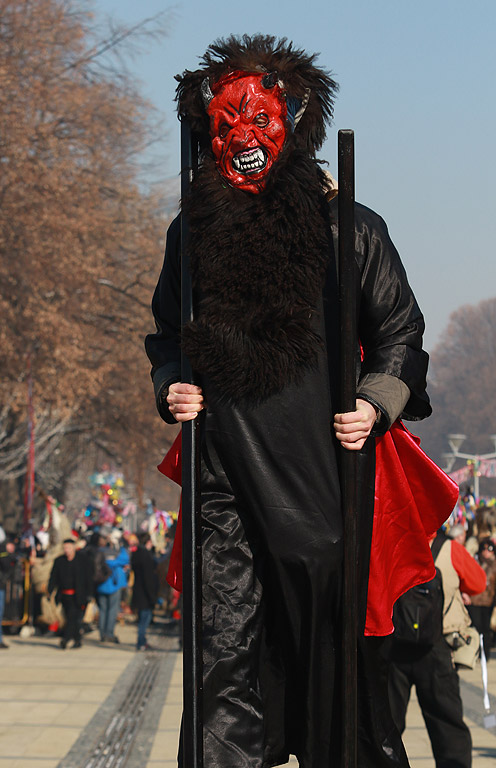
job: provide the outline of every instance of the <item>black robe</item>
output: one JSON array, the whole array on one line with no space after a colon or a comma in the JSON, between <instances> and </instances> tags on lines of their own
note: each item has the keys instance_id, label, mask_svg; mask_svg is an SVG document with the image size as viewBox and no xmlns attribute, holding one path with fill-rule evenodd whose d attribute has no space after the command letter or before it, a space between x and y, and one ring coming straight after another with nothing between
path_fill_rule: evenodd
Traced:
<instances>
[{"instance_id":1,"label":"black robe","mask_svg":"<svg viewBox=\"0 0 496 768\"><path fill-rule=\"evenodd\" d=\"M340 641L342 532L339 480L339 455L332 429L332 415L337 409L338 333L336 263L331 251L323 296L314 319L314 329L324 341L316 369L307 371L302 381L288 386L259 405L229 405L205 374L201 382L208 406L203 426L202 465L204 669L204 729L205 765L217 768L259 768L284 763L292 752L304 768L340 766ZM360 373L384 373L402 379L412 393L403 417L418 419L430 413L425 387L427 357L421 348L423 320L383 221L371 211L356 205L356 256L359 269L359 336L365 353ZM380 639L363 637L373 506L374 472L374 441L371 437L357 459L360 471L359 548L360 619L359 662L359 766L407 765L406 756L388 710L386 669L380 658ZM167 240L166 260L152 304L158 331L146 340L160 413L166 420L173 421L159 395L165 386L180 379L178 221L172 223Z\"/></svg>"}]
</instances>

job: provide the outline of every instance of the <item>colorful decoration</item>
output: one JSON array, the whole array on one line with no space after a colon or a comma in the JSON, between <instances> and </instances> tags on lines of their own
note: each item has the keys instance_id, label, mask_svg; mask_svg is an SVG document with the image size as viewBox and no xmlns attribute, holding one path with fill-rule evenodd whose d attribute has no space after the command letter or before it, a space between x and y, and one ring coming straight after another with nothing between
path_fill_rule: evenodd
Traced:
<instances>
[{"instance_id":1,"label":"colorful decoration","mask_svg":"<svg viewBox=\"0 0 496 768\"><path fill-rule=\"evenodd\" d=\"M150 534L154 546L158 552L164 551L166 547L166 535L173 524L177 521L178 513L174 512L160 510L154 507L150 500L147 506L147 519L142 525L142 529L146 531Z\"/></svg>"},{"instance_id":2,"label":"colorful decoration","mask_svg":"<svg viewBox=\"0 0 496 768\"><path fill-rule=\"evenodd\" d=\"M137 528L138 510L137 504L129 495L123 473L113 470L107 465L103 465L101 470L93 473L88 479L91 490L91 498L81 515L87 527L100 526L118 527L127 531L127 535L131 535L130 531ZM166 534L177 518L177 512L167 512L156 508L150 499L146 508L146 517L140 528L149 532L159 551L164 549Z\"/></svg>"},{"instance_id":3,"label":"colorful decoration","mask_svg":"<svg viewBox=\"0 0 496 768\"><path fill-rule=\"evenodd\" d=\"M487 499L483 498L476 500L472 494L469 494L459 497L456 505L449 518L446 522L444 526L448 532L454 525L461 524L467 531L471 522L475 519L478 509L482 507L492 507L496 505L496 498Z\"/></svg>"},{"instance_id":4,"label":"colorful decoration","mask_svg":"<svg viewBox=\"0 0 496 768\"><path fill-rule=\"evenodd\" d=\"M464 467L449 473L449 476L460 485L465 482L467 482L476 475L480 477L496 477L496 459L490 459L474 460L470 459Z\"/></svg>"},{"instance_id":5,"label":"colorful decoration","mask_svg":"<svg viewBox=\"0 0 496 768\"><path fill-rule=\"evenodd\" d=\"M86 521L89 525L119 525L123 522L123 518L136 510L136 504L125 497L125 484L122 472L112 471L108 465L103 465L102 470L91 475L89 481L92 493L92 497L83 513Z\"/></svg>"}]
</instances>

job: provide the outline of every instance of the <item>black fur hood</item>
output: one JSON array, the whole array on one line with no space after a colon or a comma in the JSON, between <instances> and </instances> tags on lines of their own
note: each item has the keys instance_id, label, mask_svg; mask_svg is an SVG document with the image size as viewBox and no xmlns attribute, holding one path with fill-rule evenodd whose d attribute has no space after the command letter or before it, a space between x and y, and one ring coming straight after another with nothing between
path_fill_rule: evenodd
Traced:
<instances>
[{"instance_id":1,"label":"black fur hood","mask_svg":"<svg viewBox=\"0 0 496 768\"><path fill-rule=\"evenodd\" d=\"M294 150L276 165L268 187L263 194L254 195L226 186L217 171L213 159L206 157L194 181L190 200L184 202L190 222L190 262L195 292L199 299L195 321L182 328L182 345L195 370L208 375L228 401L235 403L242 401L259 402L282 390L286 384L300 380L306 370L316 365L321 338L317 335L315 317L321 295L331 247L330 223L326 196L328 181L317 162L298 150Z\"/></svg>"},{"instance_id":2,"label":"black fur hood","mask_svg":"<svg viewBox=\"0 0 496 768\"><path fill-rule=\"evenodd\" d=\"M193 131L198 135L202 149L209 147L209 121L201 94L201 86L206 77L213 84L230 71L263 72L276 74L283 85L287 99L308 100L304 113L295 130L294 137L295 145L312 156L320 149L326 136L326 125L332 121L334 97L338 90L338 86L329 73L315 65L316 56L295 48L286 38L278 39L274 36L262 35L249 36L245 35L241 37L233 36L215 41L201 58L201 68L193 71L187 70L176 76L178 83L176 94L179 117L188 117Z\"/></svg>"}]
</instances>

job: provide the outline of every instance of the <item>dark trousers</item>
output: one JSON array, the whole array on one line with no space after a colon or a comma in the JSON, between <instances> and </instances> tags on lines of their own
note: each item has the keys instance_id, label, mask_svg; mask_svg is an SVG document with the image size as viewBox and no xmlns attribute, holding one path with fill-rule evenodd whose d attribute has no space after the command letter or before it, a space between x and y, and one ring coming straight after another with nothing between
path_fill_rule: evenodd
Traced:
<instances>
[{"instance_id":1,"label":"dark trousers","mask_svg":"<svg viewBox=\"0 0 496 768\"><path fill-rule=\"evenodd\" d=\"M137 645L138 649L146 645L146 631L152 619L153 612L152 609L143 609L138 611L138 630Z\"/></svg>"},{"instance_id":2,"label":"dark trousers","mask_svg":"<svg viewBox=\"0 0 496 768\"><path fill-rule=\"evenodd\" d=\"M419 703L429 736L437 768L470 768L472 761L472 744L470 732L463 720L463 714L458 675L452 661L451 650L446 641L442 639L429 650L423 651L414 646L392 642L392 660L389 679L390 702L394 720L400 732L404 732L406 712L412 686L415 686Z\"/></svg>"},{"instance_id":3,"label":"dark trousers","mask_svg":"<svg viewBox=\"0 0 496 768\"><path fill-rule=\"evenodd\" d=\"M80 642L81 628L82 619L84 612L81 607L77 605L75 595L62 595L60 599L63 609L65 618L64 633L64 640L68 641L72 639L76 642Z\"/></svg>"},{"instance_id":4,"label":"dark trousers","mask_svg":"<svg viewBox=\"0 0 496 768\"><path fill-rule=\"evenodd\" d=\"M3 641L2 628L2 624L5 606L6 600L6 592L5 588L1 588L0 591L0 643L4 642Z\"/></svg>"},{"instance_id":5,"label":"dark trousers","mask_svg":"<svg viewBox=\"0 0 496 768\"><path fill-rule=\"evenodd\" d=\"M492 633L490 624L493 607L485 606L480 606L470 605L468 607L468 611L473 624L479 633L483 635L483 640L484 652L488 662L490 658L492 641Z\"/></svg>"}]
</instances>

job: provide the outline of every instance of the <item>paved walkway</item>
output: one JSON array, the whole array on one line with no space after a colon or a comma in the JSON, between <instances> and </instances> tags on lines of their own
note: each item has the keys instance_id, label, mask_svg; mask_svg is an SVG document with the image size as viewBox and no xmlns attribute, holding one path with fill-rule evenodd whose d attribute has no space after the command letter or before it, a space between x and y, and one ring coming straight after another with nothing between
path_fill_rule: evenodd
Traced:
<instances>
[{"instance_id":1,"label":"paved walkway","mask_svg":"<svg viewBox=\"0 0 496 768\"><path fill-rule=\"evenodd\" d=\"M57 639L6 637L11 649L0 652L0 768L105 768L112 754L118 755L115 764L128 768L176 768L177 743L181 713L182 664L176 636L156 637L157 651L137 654L134 649L136 630L131 624L117 629L122 642L118 645L101 645L95 632L86 636L83 649L60 651ZM479 666L475 670L461 673L466 720L472 732L474 747L473 768L494 768L496 755L496 730L484 730ZM413 768L434 768L430 745L415 697L409 707L405 743ZM490 692L496 695L496 660L489 665ZM294 759L289 765L298 766Z\"/></svg>"},{"instance_id":2,"label":"paved walkway","mask_svg":"<svg viewBox=\"0 0 496 768\"><path fill-rule=\"evenodd\" d=\"M465 720L471 731L473 743L473 768L493 768L496 764L496 729L486 730L483 726L483 718L484 712L480 665L473 670L464 670L460 671L461 688L464 707ZM413 690L407 714L407 725L404 735L404 744L410 760L411 768L435 768L435 763L433 759L428 736L419 706ZM489 665L489 687L494 712L496 703L496 660Z\"/></svg>"}]
</instances>

